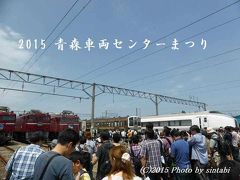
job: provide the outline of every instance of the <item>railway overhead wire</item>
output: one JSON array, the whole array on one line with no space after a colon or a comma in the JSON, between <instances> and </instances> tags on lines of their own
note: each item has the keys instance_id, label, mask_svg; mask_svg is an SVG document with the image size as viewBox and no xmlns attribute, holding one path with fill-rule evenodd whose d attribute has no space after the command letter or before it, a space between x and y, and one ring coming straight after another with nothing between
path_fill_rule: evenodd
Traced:
<instances>
[{"instance_id":1,"label":"railway overhead wire","mask_svg":"<svg viewBox=\"0 0 240 180\"><path fill-rule=\"evenodd\" d=\"M148 99L152 101L155 105L156 109L156 115L158 115L158 106L160 102L163 102L179 104L193 106L206 110L206 104L201 102L189 100L157 94L149 92L140 91L112 86L102 84L90 83L66 79L61 78L29 73L0 68L0 79L5 80L11 81L15 81L23 84L22 88L13 90L20 91L26 91L30 92L32 91L24 88L24 84L39 85L54 88L62 88L67 89L78 90L84 93L92 100L92 111L91 115L92 122L94 118L95 106L95 100L96 96L103 94L113 94L127 96L142 98ZM55 92L51 93L48 95L55 95ZM3 87L0 87L2 89L8 89ZM43 94L46 92L37 92Z\"/></svg>"}]
</instances>

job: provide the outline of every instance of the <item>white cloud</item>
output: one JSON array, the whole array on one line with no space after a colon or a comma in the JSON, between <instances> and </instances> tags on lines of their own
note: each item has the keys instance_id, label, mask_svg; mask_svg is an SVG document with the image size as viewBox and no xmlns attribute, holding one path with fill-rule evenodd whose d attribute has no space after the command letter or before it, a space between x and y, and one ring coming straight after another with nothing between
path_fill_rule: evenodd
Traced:
<instances>
[{"instance_id":1,"label":"white cloud","mask_svg":"<svg viewBox=\"0 0 240 180\"><path fill-rule=\"evenodd\" d=\"M20 33L16 32L9 27L4 25L0 24L0 66L1 68L12 69L16 70L17 69L19 70L28 60L32 55L32 52L29 51L24 49L19 49L18 47L18 43L19 39L23 38L23 37Z\"/></svg>"},{"instance_id":2,"label":"white cloud","mask_svg":"<svg viewBox=\"0 0 240 180\"><path fill-rule=\"evenodd\" d=\"M19 49L18 47L18 43L19 39L24 38L21 34L15 31L11 28L8 26L1 24L0 25L0 68L16 70L20 70L29 59L32 55L32 52L28 50L24 49ZM30 100L37 95L32 94L20 92L12 91L6 91L0 90L0 104L8 106L12 109L18 109L25 108L26 104L29 104L29 100ZM4 87L21 89L21 83L16 83L8 81L2 80L0 80L0 87ZM39 70L39 66L34 66L34 71ZM38 88L33 86L28 89L35 90Z\"/></svg>"}]
</instances>

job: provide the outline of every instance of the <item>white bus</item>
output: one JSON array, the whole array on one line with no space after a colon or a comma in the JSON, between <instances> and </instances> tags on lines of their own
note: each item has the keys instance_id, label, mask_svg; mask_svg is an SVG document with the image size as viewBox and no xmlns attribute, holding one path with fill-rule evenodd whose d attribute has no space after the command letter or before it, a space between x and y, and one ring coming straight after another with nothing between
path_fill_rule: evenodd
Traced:
<instances>
[{"instance_id":1,"label":"white bus","mask_svg":"<svg viewBox=\"0 0 240 180\"><path fill-rule=\"evenodd\" d=\"M141 123L142 130L143 129L145 129L147 123L149 122L153 123L154 130L155 129L157 129L162 130L164 126L167 126L173 129L173 128L183 130L189 130L189 127L193 125L197 125L201 128L210 127L214 129L218 129L218 128L227 126L238 127L238 124L236 119L230 116L221 113L216 111L202 111L204 112L187 113L171 114L167 115L142 117L140 118L136 116L131 116L128 118L128 122L129 128L133 127L135 127L131 125L135 125Z\"/></svg>"}]
</instances>

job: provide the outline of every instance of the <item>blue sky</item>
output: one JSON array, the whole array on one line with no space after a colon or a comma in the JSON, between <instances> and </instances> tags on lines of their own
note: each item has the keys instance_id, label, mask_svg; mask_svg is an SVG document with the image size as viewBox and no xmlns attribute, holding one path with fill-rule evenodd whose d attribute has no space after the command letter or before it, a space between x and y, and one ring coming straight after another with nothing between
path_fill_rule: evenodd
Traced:
<instances>
[{"instance_id":1,"label":"blue sky","mask_svg":"<svg viewBox=\"0 0 240 180\"><path fill-rule=\"evenodd\" d=\"M240 112L239 82L240 78L239 65L240 65L239 50L210 59L206 58L240 47L240 18L234 21L218 28L185 41L178 46L179 50L152 45L105 67L86 76L85 74L143 46L143 42L146 38L152 42L211 13L236 1L212 0L193 1L189 0L182 1L172 0L164 1L128 0L108 0L102 1L92 0L86 8L60 36L67 43L64 47L64 51L57 50L57 46L53 44L28 72L34 73L71 79L77 79L86 82L93 82L145 91L187 99L194 96L195 100L207 103L209 110L227 111L229 113L236 113ZM31 41L45 39L50 32L72 5L75 1L71 0L31 1L24 0L20 1L15 0L11 1L3 0L0 3L0 63L2 68L20 70L33 54L35 49L18 49L20 39ZM8 91L0 93L0 104L8 106L14 110L40 109L46 112L59 112L67 108L75 112L87 114L91 112L91 100L80 101L68 98ZM106 111L120 115L134 115L137 107L142 115L148 115L156 113L154 105L150 100L127 97L108 95L109 94L96 97L96 116L100 116ZM171 46L174 39L181 41L196 34L240 16L240 2L228 8L172 35L159 41L167 46ZM47 47L88 1L80 0L52 35L46 43ZM159 106L160 114L179 112L183 110L188 111L196 111L193 107L171 104L162 102ZM78 51L73 51L68 47L74 37L78 39L82 48ZM98 42L103 39L107 39L110 44L108 50L98 49ZM84 48L87 38L93 39L95 47L89 52ZM198 60L201 62L165 73L160 73L169 69L193 62ZM123 41L122 49L117 49L113 44L115 39ZM50 90L43 87L26 86L26 88L38 90ZM58 93L72 94L76 93L60 89L56 89ZM1 86L9 87L12 83L0 80ZM208 42L205 51L201 45L202 38ZM195 46L190 48L184 42L195 41ZM133 44L129 41L137 42L135 47L131 49L127 46ZM141 58L158 50L160 51L145 58ZM33 62L41 54L42 50L34 57ZM21 84L15 84L14 88L21 87ZM128 65L124 65L135 60L137 61ZM128 83L134 80L139 80L133 83ZM150 76L157 73L158 75ZM148 76L149 78L141 79Z\"/></svg>"}]
</instances>

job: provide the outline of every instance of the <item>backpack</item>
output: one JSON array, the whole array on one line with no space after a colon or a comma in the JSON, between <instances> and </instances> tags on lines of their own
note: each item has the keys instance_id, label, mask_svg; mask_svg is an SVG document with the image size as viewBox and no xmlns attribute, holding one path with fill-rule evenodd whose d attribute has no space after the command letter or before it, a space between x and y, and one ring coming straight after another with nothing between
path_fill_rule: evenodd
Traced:
<instances>
[{"instance_id":1,"label":"backpack","mask_svg":"<svg viewBox=\"0 0 240 180\"><path fill-rule=\"evenodd\" d=\"M81 144L78 146L79 152L84 151L85 152L89 152L89 146L86 144L85 143L82 147L81 145Z\"/></svg>"},{"instance_id":2,"label":"backpack","mask_svg":"<svg viewBox=\"0 0 240 180\"><path fill-rule=\"evenodd\" d=\"M135 171L135 173L138 177L140 175L141 177L141 175L140 171L142 166L141 161L139 157L140 153L140 150L139 153L135 156L133 151L132 146L130 148L131 152L131 156Z\"/></svg>"},{"instance_id":3,"label":"backpack","mask_svg":"<svg viewBox=\"0 0 240 180\"><path fill-rule=\"evenodd\" d=\"M111 173L110 172L112 167L109 159L109 153L110 149L114 146L112 144L108 143L102 145L104 150L103 153L104 151L103 159L104 157L104 160L100 167L100 171L104 178L107 174Z\"/></svg>"},{"instance_id":4,"label":"backpack","mask_svg":"<svg viewBox=\"0 0 240 180\"><path fill-rule=\"evenodd\" d=\"M230 145L226 142L224 141L223 137L219 136L217 137L219 138L213 138L213 141L214 139L217 143L217 149L218 153L222 156L226 156L228 153L230 149Z\"/></svg>"},{"instance_id":5,"label":"backpack","mask_svg":"<svg viewBox=\"0 0 240 180\"><path fill-rule=\"evenodd\" d=\"M164 148L163 149L162 154L164 158L165 162L165 166L168 167L172 167L174 164L174 158L171 157L169 151ZM171 143L172 144L170 140L166 137L163 138L166 139L170 147L171 147Z\"/></svg>"}]
</instances>

